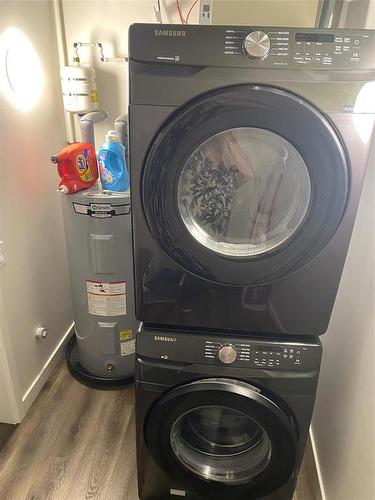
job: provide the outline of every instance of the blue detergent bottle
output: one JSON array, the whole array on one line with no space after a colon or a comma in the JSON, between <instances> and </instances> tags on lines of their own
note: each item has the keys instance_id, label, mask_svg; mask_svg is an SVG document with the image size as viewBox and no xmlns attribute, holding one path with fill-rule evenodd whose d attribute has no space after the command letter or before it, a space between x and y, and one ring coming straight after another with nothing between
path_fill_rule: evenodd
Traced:
<instances>
[{"instance_id":1,"label":"blue detergent bottle","mask_svg":"<svg viewBox=\"0 0 375 500\"><path fill-rule=\"evenodd\" d=\"M104 190L117 191L126 191L129 187L129 176L126 164L125 155L125 147L121 142L119 136L115 130L109 130L105 137L105 141L101 147L98 154L98 161L102 186Z\"/></svg>"}]
</instances>

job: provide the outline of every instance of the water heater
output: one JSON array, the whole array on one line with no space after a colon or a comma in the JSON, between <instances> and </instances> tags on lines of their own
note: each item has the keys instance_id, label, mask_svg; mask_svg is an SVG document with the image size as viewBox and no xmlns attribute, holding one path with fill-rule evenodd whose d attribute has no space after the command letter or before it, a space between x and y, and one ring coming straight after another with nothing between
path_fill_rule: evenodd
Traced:
<instances>
[{"instance_id":1,"label":"water heater","mask_svg":"<svg viewBox=\"0 0 375 500\"><path fill-rule=\"evenodd\" d=\"M76 374L87 381L110 383L122 381L133 376L135 355L135 338L138 326L134 311L133 271L130 192L117 193L99 192L87 189L76 194L61 196L71 283L76 335L76 344L68 347L67 356L69 366Z\"/></svg>"}]
</instances>

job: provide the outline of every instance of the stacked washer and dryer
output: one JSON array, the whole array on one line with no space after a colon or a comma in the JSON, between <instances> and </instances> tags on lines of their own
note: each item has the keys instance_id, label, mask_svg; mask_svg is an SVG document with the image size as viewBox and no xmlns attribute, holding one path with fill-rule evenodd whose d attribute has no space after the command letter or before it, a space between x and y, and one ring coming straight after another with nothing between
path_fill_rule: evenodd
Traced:
<instances>
[{"instance_id":1,"label":"stacked washer and dryer","mask_svg":"<svg viewBox=\"0 0 375 500\"><path fill-rule=\"evenodd\" d=\"M130 159L133 209L136 315L144 323L137 340L136 399L139 496L142 500L151 499L291 499L304 451L313 409L321 359L320 335L327 330L349 244L363 182L375 118L375 110L370 108L375 86L374 33L368 30L338 30L220 26L135 25L130 28Z\"/></svg>"}]
</instances>

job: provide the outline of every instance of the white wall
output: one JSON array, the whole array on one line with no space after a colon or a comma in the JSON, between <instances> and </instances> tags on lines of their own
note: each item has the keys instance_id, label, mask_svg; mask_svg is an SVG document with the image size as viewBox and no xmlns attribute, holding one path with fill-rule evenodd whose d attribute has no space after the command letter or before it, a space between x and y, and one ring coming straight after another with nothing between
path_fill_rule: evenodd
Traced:
<instances>
[{"instance_id":1,"label":"white wall","mask_svg":"<svg viewBox=\"0 0 375 500\"><path fill-rule=\"evenodd\" d=\"M0 211L1 215L0 240L4 240L6 263L0 270L0 357L11 380L8 384L15 395L17 410L11 412L13 421L20 420L45 380L55 361L54 355L72 322L72 316L64 240L59 198L56 191L58 177L55 168L49 163L49 157L65 144L65 134L62 105L56 97L59 93L59 83L55 34L51 1L7 1L1 0L0 32L11 26L20 29L28 36L38 53L43 67L45 83L42 99L32 111L27 112L17 111L0 95L1 144L0 149ZM33 335L34 328L43 324L50 334L45 342L37 342ZM9 409L5 402L5 396L1 392L0 411L0 421L9 421ZM0 380L6 377L3 370Z\"/></svg>"},{"instance_id":2,"label":"white wall","mask_svg":"<svg viewBox=\"0 0 375 500\"><path fill-rule=\"evenodd\" d=\"M63 0L63 9L67 44L70 64L73 62L73 42L103 42L106 57L122 57L128 54L128 29L131 24L138 22L156 23L153 7L156 2L152 0L105 0L74 0ZM127 113L127 94L128 90L127 81L127 64L112 62L104 63L99 60L98 53L93 48L81 48L80 52L81 62L90 64L96 69L99 94L100 107L105 109L109 115L108 121L96 125L96 148L104 141L104 135L109 128L113 128L113 121L121 114ZM176 9L175 0L161 0L163 22L178 23L179 19ZM179 0L185 17L193 1L189 0ZM191 23L197 22L198 16L198 4L193 11L189 19ZM77 139L81 140L78 134Z\"/></svg>"},{"instance_id":3,"label":"white wall","mask_svg":"<svg viewBox=\"0 0 375 500\"><path fill-rule=\"evenodd\" d=\"M375 479L374 475L375 453L375 395L374 391L375 369L375 293L374 284L375 262L375 239L374 235L375 219L374 211L375 189L375 154L369 162L369 169L346 263L328 332L323 338L323 358L318 392L312 427L325 492L327 500L373 500L375 496Z\"/></svg>"},{"instance_id":4,"label":"white wall","mask_svg":"<svg viewBox=\"0 0 375 500\"><path fill-rule=\"evenodd\" d=\"M213 0L212 5L212 16L213 24L230 24L260 26L288 26L313 27L314 25L318 0Z\"/></svg>"}]
</instances>

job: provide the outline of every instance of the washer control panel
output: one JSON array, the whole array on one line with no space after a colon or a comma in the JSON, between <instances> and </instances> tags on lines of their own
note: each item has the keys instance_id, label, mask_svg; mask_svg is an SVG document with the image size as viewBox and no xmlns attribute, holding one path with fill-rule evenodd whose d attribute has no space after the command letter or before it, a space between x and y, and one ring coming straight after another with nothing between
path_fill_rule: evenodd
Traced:
<instances>
[{"instance_id":1,"label":"washer control panel","mask_svg":"<svg viewBox=\"0 0 375 500\"><path fill-rule=\"evenodd\" d=\"M224 343L219 340L215 340L211 339L205 341L204 354L205 359L212 362L234 365L249 366L254 368L277 369L305 368L308 361L311 350L309 346L291 342L283 344L279 343L253 342L249 343L243 342Z\"/></svg>"},{"instance_id":2,"label":"washer control panel","mask_svg":"<svg viewBox=\"0 0 375 500\"><path fill-rule=\"evenodd\" d=\"M301 341L296 340L273 340L234 334L226 335L220 333L216 335L199 332L148 330L142 329L137 338L137 355L164 362L177 362L185 365L192 364L215 366L219 369L223 369L231 367L271 370L301 370L310 371L319 369L321 354L321 344L319 338L314 338Z\"/></svg>"}]
</instances>

